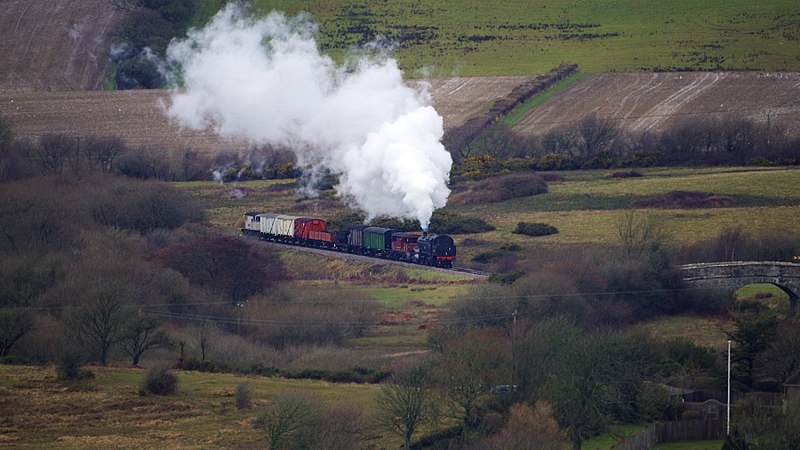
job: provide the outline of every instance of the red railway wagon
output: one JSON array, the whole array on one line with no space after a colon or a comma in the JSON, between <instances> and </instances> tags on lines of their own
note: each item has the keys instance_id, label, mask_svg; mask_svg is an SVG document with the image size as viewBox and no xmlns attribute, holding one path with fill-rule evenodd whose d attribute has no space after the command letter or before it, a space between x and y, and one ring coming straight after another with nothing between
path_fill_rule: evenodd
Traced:
<instances>
[{"instance_id":1,"label":"red railway wagon","mask_svg":"<svg viewBox=\"0 0 800 450\"><path fill-rule=\"evenodd\" d=\"M420 236L419 234L415 234L402 232L397 232L392 235L391 246L392 251L408 252L413 252L417 245L417 241Z\"/></svg>"},{"instance_id":2,"label":"red railway wagon","mask_svg":"<svg viewBox=\"0 0 800 450\"><path fill-rule=\"evenodd\" d=\"M299 239L306 240L315 238L310 236L310 233L315 232L322 232L326 230L326 221L321 219L309 218L297 218L294 223L294 238Z\"/></svg>"},{"instance_id":3,"label":"red railway wagon","mask_svg":"<svg viewBox=\"0 0 800 450\"><path fill-rule=\"evenodd\" d=\"M336 243L336 234L331 232L323 231L309 231L309 239L319 241L330 243Z\"/></svg>"}]
</instances>

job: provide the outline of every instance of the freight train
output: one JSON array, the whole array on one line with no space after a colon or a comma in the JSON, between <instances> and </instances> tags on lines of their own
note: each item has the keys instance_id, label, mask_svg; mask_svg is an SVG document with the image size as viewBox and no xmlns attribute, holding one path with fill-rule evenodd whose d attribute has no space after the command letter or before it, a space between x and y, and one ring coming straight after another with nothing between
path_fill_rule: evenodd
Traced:
<instances>
[{"instance_id":1,"label":"freight train","mask_svg":"<svg viewBox=\"0 0 800 450\"><path fill-rule=\"evenodd\" d=\"M451 236L425 233L409 233L386 228L363 225L353 225L343 231L331 231L326 229L328 223L323 219L293 216L271 213L247 212L245 216L245 223L241 234L256 237L268 241L363 255L380 258L403 261L437 267L451 268L456 257L456 247Z\"/></svg>"}]
</instances>

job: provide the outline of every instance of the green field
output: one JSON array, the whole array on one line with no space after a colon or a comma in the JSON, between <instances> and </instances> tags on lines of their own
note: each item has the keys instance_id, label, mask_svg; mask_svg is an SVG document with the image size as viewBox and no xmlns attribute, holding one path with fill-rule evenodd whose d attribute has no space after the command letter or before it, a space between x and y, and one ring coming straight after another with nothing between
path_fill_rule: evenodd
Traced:
<instances>
[{"instance_id":1,"label":"green field","mask_svg":"<svg viewBox=\"0 0 800 450\"><path fill-rule=\"evenodd\" d=\"M587 72L677 70L746 70L795 71L800 69L799 39L800 4L792 0L744 1L704 0L694 2L625 0L602 2L575 0L550 0L489 2L474 0L462 2L374 1L359 3L324 0L255 0L261 11L278 10L293 14L306 10L320 26L319 42L322 49L338 58L355 46L361 46L381 36L398 45L395 55L409 76L486 76L542 73L564 61L576 62ZM201 15L205 17L221 1L207 0Z\"/></svg>"}]
</instances>

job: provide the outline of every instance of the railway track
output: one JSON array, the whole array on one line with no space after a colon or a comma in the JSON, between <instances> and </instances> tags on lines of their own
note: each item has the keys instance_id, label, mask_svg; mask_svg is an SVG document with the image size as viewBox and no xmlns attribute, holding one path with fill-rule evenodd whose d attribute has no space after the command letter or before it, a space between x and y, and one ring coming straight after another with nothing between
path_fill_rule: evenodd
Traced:
<instances>
[{"instance_id":1,"label":"railway track","mask_svg":"<svg viewBox=\"0 0 800 450\"><path fill-rule=\"evenodd\" d=\"M325 249L306 247L282 243L266 241L261 241L263 244L277 248L300 251L317 254L326 257L345 259L353 261L376 264L390 264L451 274L469 277L475 279L485 279L489 277L489 273L466 268L452 267L454 268L444 268L434 267L401 261L377 258L356 254L333 251ZM251 239L255 238L243 236L244 238Z\"/></svg>"}]
</instances>

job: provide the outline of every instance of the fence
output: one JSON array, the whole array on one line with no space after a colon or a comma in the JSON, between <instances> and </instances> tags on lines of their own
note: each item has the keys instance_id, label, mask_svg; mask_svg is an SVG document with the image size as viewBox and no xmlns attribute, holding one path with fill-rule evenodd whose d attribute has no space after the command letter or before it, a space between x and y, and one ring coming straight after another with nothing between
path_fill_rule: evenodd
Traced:
<instances>
[{"instance_id":1,"label":"fence","mask_svg":"<svg viewBox=\"0 0 800 450\"><path fill-rule=\"evenodd\" d=\"M688 440L703 440L720 439L725 436L725 420L707 419L705 420L693 420L669 422L660 422L649 424L644 431L631 436L612 448L615 450L649 450L659 443Z\"/></svg>"}]
</instances>

